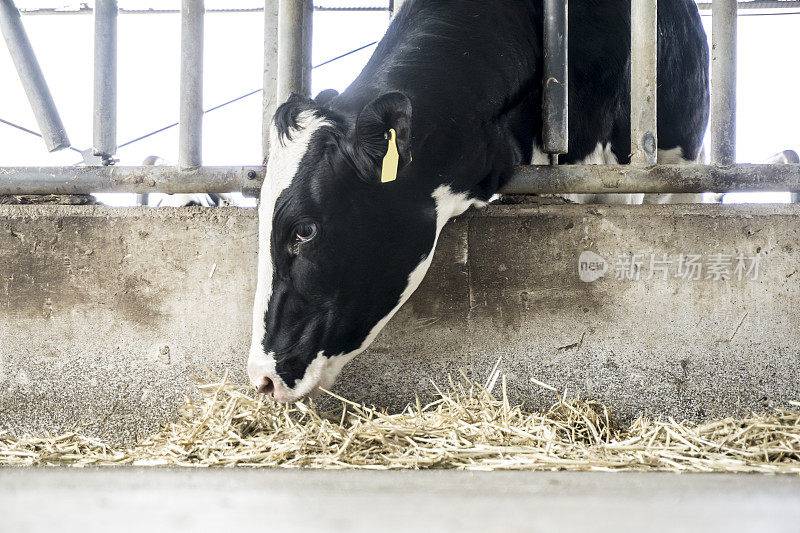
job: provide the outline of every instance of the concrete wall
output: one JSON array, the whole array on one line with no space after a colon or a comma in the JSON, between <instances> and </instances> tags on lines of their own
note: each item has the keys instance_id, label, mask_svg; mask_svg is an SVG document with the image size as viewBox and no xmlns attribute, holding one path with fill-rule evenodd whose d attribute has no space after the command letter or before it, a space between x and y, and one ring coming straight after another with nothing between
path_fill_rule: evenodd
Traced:
<instances>
[{"instance_id":1,"label":"concrete wall","mask_svg":"<svg viewBox=\"0 0 800 533\"><path fill-rule=\"evenodd\" d=\"M432 395L431 379L441 384L460 369L482 382L500 356L512 399L533 406L550 405L553 395L531 382L531 378L608 403L626 419L641 413L696 419L769 408L800 397L800 208L796 206L591 206L522 204L496 206L460 217L445 228L431 271L420 289L368 351L345 369L336 391L396 409L417 394ZM255 281L257 225L254 212L234 209L118 209L88 206L0 206L0 425L18 432L53 433L73 428L119 440L130 440L172 417L183 393L192 389L192 376L230 368L232 377L243 382ZM665 282L659 274L648 280L652 255L677 260L681 254L701 254L704 267L730 258L727 279L682 280L674 263ZM607 259L606 276L588 284L578 277L579 256L589 250ZM618 279L616 266L632 254L643 263L637 279ZM739 253L749 268L755 255L760 258L758 275L735 272Z\"/></svg>"}]
</instances>

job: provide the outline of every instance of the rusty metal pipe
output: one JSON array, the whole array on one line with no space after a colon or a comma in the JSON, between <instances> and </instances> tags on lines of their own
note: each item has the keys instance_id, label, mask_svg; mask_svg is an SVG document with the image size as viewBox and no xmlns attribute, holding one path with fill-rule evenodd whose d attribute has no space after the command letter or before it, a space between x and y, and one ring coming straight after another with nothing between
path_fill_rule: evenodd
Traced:
<instances>
[{"instance_id":1,"label":"rusty metal pipe","mask_svg":"<svg viewBox=\"0 0 800 533\"><path fill-rule=\"evenodd\" d=\"M617 193L672 193L783 192L787 191L800 192L800 164L784 165L738 165L726 167L699 165L665 165L647 166L625 165L545 166L518 167L510 180L500 191L507 194L556 194L579 193L594 194Z\"/></svg>"},{"instance_id":2,"label":"rusty metal pipe","mask_svg":"<svg viewBox=\"0 0 800 533\"><path fill-rule=\"evenodd\" d=\"M542 140L543 151L551 155L551 161L556 164L558 155L568 153L568 0L544 0L544 26L543 123L544 127Z\"/></svg>"},{"instance_id":3,"label":"rusty metal pipe","mask_svg":"<svg viewBox=\"0 0 800 533\"><path fill-rule=\"evenodd\" d=\"M641 165L655 165L657 158L657 36L657 0L631 0L631 163Z\"/></svg>"},{"instance_id":4,"label":"rusty metal pipe","mask_svg":"<svg viewBox=\"0 0 800 533\"><path fill-rule=\"evenodd\" d=\"M519 166L510 179L500 190L505 194L558 194L579 193L594 194L617 193L653 193L800 192L800 164L764 165L748 165L729 166L679 165L638 166L632 165L542 166ZM265 167L204 167L186 171L175 167L113 167L14 167L0 168L0 194L87 194L96 192L161 193L221 193L239 191L252 193L259 190L265 175Z\"/></svg>"}]
</instances>

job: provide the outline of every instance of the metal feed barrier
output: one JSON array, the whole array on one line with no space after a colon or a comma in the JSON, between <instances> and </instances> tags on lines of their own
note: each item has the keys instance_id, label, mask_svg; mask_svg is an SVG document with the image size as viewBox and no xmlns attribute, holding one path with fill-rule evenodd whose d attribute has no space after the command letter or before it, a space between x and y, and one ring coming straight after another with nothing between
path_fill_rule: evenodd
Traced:
<instances>
[{"instance_id":1,"label":"metal feed barrier","mask_svg":"<svg viewBox=\"0 0 800 533\"><path fill-rule=\"evenodd\" d=\"M735 165L737 5L736 0L714 0L710 5L713 17L711 137L711 165L657 165L657 26L657 0L632 0L631 165L558 166L558 155L568 152L568 79L567 0L545 0L544 114L543 147L550 156L551 166L521 166L501 192L519 194L620 193L675 193L785 191L800 193L800 165ZM182 0L179 167L114 167L116 150L117 16L119 12L116 0L97 0L94 12L95 21L93 153L101 159L104 165L81 167L0 167L0 194L86 194L100 192L173 193L257 191L266 174L263 167L202 167L202 73L204 0ZM309 95L311 74L312 0L264 0L263 156L268 157L268 126L277 103L285 100L292 91ZM0 0L0 26L48 149L54 151L71 146L13 0ZM753 2L742 3L744 7L780 8L797 7L798 2ZM392 0L388 8L398 8L401 0Z\"/></svg>"}]
</instances>

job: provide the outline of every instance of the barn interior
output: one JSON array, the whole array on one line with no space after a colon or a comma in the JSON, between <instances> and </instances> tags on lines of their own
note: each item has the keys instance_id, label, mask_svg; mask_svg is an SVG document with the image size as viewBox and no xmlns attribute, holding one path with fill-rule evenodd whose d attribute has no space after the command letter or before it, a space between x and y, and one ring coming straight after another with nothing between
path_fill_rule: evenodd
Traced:
<instances>
[{"instance_id":1,"label":"barn interior","mask_svg":"<svg viewBox=\"0 0 800 533\"><path fill-rule=\"evenodd\" d=\"M496 370L504 376L508 402L544 410L554 402L551 387L568 397L578 395L612 407L621 424L643 416L699 422L783 409L800 399L800 212L798 203L764 204L579 205L553 197L568 194L657 194L800 193L800 163L790 151L776 163L742 163L736 154L737 19L751 12L798 16L800 2L714 0L711 120L709 162L693 165L657 165L651 143L656 130L655 2L633 2L632 68L639 83L632 88L632 165L598 167L557 165L557 155L566 151L566 86L557 84L545 97L545 133L555 165L519 168L498 202L460 216L445 227L425 281L366 352L348 365L332 390L336 395L396 412L418 398L424 403L438 398L437 386L459 372L481 383ZM176 164L163 166L117 165L117 57L117 18L130 16L113 1L100 0L77 10L94 19L94 121L91 153L73 149L80 166L0 166L0 298L0 429L22 435L55 435L76 430L117 444L131 444L174 420L187 395L196 394L196 377L226 374L232 383L245 383L256 279L258 222L256 210L234 206L150 207L147 194L238 194L253 200L266 174L264 165L204 166L202 124L209 104L203 100L203 0L183 0L181 10L181 85ZM307 0L267 0L257 9L264 21L264 64L260 107L266 129L275 107L292 92L311 93L314 4ZM0 0L0 25L39 126L38 134L48 150L70 150L70 142L33 51L41 46L26 37L22 23L38 14L19 14L13 2ZM565 0L546 0L552 57L547 76L566 78ZM137 194L139 206L116 207L83 200L93 193ZM396 10L402 2L394 0L351 9ZM788 505L771 514L776 521L800 519ZM798 502L798 484L775 489L790 502ZM322 478L314 486L329 495L329 482ZM265 128L261 149L266 159L269 146ZM566 482L590 491L577 477ZM712 2L699 7L710 15Z\"/></svg>"}]
</instances>

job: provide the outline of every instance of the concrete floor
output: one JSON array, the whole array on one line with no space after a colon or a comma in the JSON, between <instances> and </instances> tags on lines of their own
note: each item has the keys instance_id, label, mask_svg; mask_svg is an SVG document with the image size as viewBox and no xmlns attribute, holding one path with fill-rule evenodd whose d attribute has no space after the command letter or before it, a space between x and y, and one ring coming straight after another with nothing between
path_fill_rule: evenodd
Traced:
<instances>
[{"instance_id":1,"label":"concrete floor","mask_svg":"<svg viewBox=\"0 0 800 533\"><path fill-rule=\"evenodd\" d=\"M753 531L775 533L800 531L800 478L745 475L686 475L622 473L546 473L512 472L478 473L447 471L407 472L359 472L248 470L92 469L51 469L0 469L0 531L19 533L34 531L82 532L104 531L193 531L235 532L308 531L374 532L393 531L568 532L572 531L723 532Z\"/></svg>"}]
</instances>

